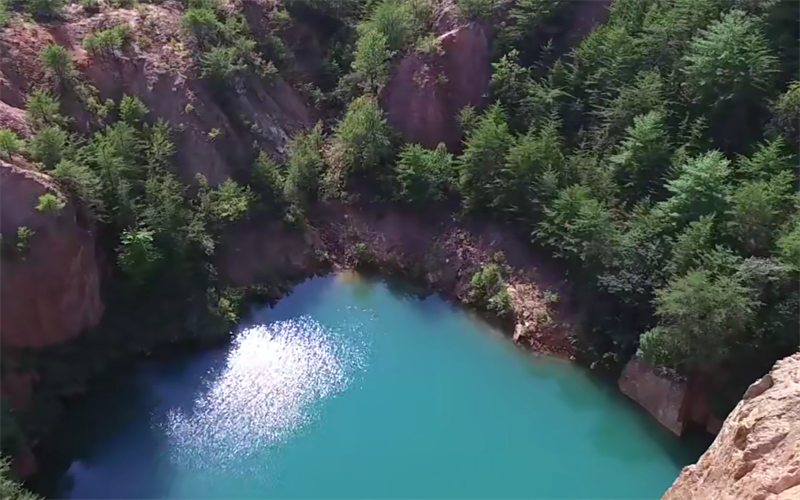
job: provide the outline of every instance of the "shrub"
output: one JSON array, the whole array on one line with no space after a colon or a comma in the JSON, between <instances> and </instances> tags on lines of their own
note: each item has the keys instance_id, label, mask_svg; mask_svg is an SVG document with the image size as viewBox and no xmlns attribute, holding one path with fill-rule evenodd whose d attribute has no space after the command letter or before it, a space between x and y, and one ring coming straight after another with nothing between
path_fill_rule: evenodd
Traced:
<instances>
[{"instance_id":1,"label":"shrub","mask_svg":"<svg viewBox=\"0 0 800 500\"><path fill-rule=\"evenodd\" d=\"M8 18L8 2L5 0L0 0L0 28L2 28L6 25Z\"/></svg>"},{"instance_id":2,"label":"shrub","mask_svg":"<svg viewBox=\"0 0 800 500\"><path fill-rule=\"evenodd\" d=\"M85 206L90 209L95 218L102 218L104 211L104 206L102 196L102 188L100 180L96 173L85 164L62 159L56 166L50 174L76 198Z\"/></svg>"},{"instance_id":3,"label":"shrub","mask_svg":"<svg viewBox=\"0 0 800 500\"><path fill-rule=\"evenodd\" d=\"M16 238L16 250L24 257L30 249L30 241L33 236L36 232L25 226L21 226L17 229Z\"/></svg>"},{"instance_id":4,"label":"shrub","mask_svg":"<svg viewBox=\"0 0 800 500\"><path fill-rule=\"evenodd\" d=\"M181 16L181 30L190 35L195 39L198 45L202 48L212 45L218 41L218 37L221 26L214 11L210 8L190 8Z\"/></svg>"},{"instance_id":5,"label":"shrub","mask_svg":"<svg viewBox=\"0 0 800 500\"><path fill-rule=\"evenodd\" d=\"M215 189L209 190L204 178L201 182L201 192L198 196L201 206L201 210L208 216L210 221L214 223L231 223L243 218L248 212L256 197L248 186L242 186L229 178Z\"/></svg>"},{"instance_id":6,"label":"shrub","mask_svg":"<svg viewBox=\"0 0 800 500\"><path fill-rule=\"evenodd\" d=\"M471 300L472 302L485 307L490 299L503 288L504 283L501 266L496 263L490 263L483 266L481 269L474 273L471 279Z\"/></svg>"},{"instance_id":7,"label":"shrub","mask_svg":"<svg viewBox=\"0 0 800 500\"><path fill-rule=\"evenodd\" d=\"M282 203L283 199L283 192L284 180L278 166L265 152L261 152L253 168L252 179L252 183L261 200L262 204L268 207L273 207Z\"/></svg>"},{"instance_id":8,"label":"shrub","mask_svg":"<svg viewBox=\"0 0 800 500\"><path fill-rule=\"evenodd\" d=\"M502 288L489 299L486 308L501 318L507 318L513 315L514 310L509 293L506 288Z\"/></svg>"},{"instance_id":9,"label":"shrub","mask_svg":"<svg viewBox=\"0 0 800 500\"><path fill-rule=\"evenodd\" d=\"M364 81L364 86L366 91L376 95L386 82L389 76L389 61L393 53L389 50L386 38L383 34L374 29L367 29L360 37L357 43L354 61L352 65L353 69L361 76Z\"/></svg>"},{"instance_id":10,"label":"shrub","mask_svg":"<svg viewBox=\"0 0 800 500\"><path fill-rule=\"evenodd\" d=\"M42 162L48 169L54 167L62 158L69 141L67 133L58 127L49 127L40 131L30 142L29 149L32 158L36 161Z\"/></svg>"},{"instance_id":11,"label":"shrub","mask_svg":"<svg viewBox=\"0 0 800 500\"><path fill-rule=\"evenodd\" d=\"M215 47L202 55L201 66L202 77L211 80L220 86L225 86L230 78L231 78L238 72L244 69L244 65L239 60L236 49L232 47Z\"/></svg>"},{"instance_id":12,"label":"shrub","mask_svg":"<svg viewBox=\"0 0 800 500\"><path fill-rule=\"evenodd\" d=\"M23 488L20 484L9 477L10 471L10 464L5 458L0 461L0 498L8 500L40 500L40 497L29 492ZM9 425L3 427L11 427ZM6 450L4 446L4 451Z\"/></svg>"},{"instance_id":13,"label":"shrub","mask_svg":"<svg viewBox=\"0 0 800 500\"><path fill-rule=\"evenodd\" d=\"M112 28L95 33L88 36L84 39L83 45L86 50L93 55L104 56L112 56L123 49L129 38L130 32L130 26L127 24L121 24Z\"/></svg>"},{"instance_id":14,"label":"shrub","mask_svg":"<svg viewBox=\"0 0 800 500\"><path fill-rule=\"evenodd\" d=\"M309 133L295 135L290 144L290 155L284 187L284 196L293 203L303 204L316 198L319 185L319 179L324 167L324 163L321 150L323 141L321 124L317 124Z\"/></svg>"},{"instance_id":15,"label":"shrub","mask_svg":"<svg viewBox=\"0 0 800 500\"><path fill-rule=\"evenodd\" d=\"M136 126L140 124L148 112L147 108L141 100L136 97L128 95L125 95L120 102L119 107L119 115L121 120L130 125Z\"/></svg>"},{"instance_id":16,"label":"shrub","mask_svg":"<svg viewBox=\"0 0 800 500\"><path fill-rule=\"evenodd\" d=\"M33 128L38 129L49 126L58 125L65 125L66 119L59 114L60 104L57 98L56 98L44 90L36 89L28 96L26 109L27 113L26 117L28 122Z\"/></svg>"},{"instance_id":17,"label":"shrub","mask_svg":"<svg viewBox=\"0 0 800 500\"><path fill-rule=\"evenodd\" d=\"M123 233L120 246L118 250L118 262L120 267L129 277L132 282L138 285L144 283L158 267L163 257L160 251L154 244L154 232L146 229L129 229Z\"/></svg>"},{"instance_id":18,"label":"shrub","mask_svg":"<svg viewBox=\"0 0 800 500\"><path fill-rule=\"evenodd\" d=\"M475 20L488 19L492 17L494 6L495 8L495 0L458 0L457 5L457 9L458 17L465 20Z\"/></svg>"},{"instance_id":19,"label":"shrub","mask_svg":"<svg viewBox=\"0 0 800 500\"><path fill-rule=\"evenodd\" d=\"M39 197L39 202L36 208L40 212L48 214L58 214L65 206L65 201L51 193L45 193Z\"/></svg>"},{"instance_id":20,"label":"shrub","mask_svg":"<svg viewBox=\"0 0 800 500\"><path fill-rule=\"evenodd\" d=\"M381 109L375 99L364 95L351 103L344 117L336 129L331 152L336 167L346 174L361 171L370 172L385 163L392 155L390 136L390 129Z\"/></svg>"},{"instance_id":21,"label":"shrub","mask_svg":"<svg viewBox=\"0 0 800 500\"><path fill-rule=\"evenodd\" d=\"M419 204L442 199L444 190L448 183L453 170L453 157L441 143L434 152L417 145L407 144L401 152L395 171L397 185L396 198L414 204Z\"/></svg>"},{"instance_id":22,"label":"shrub","mask_svg":"<svg viewBox=\"0 0 800 500\"><path fill-rule=\"evenodd\" d=\"M60 15L63 4L63 0L28 0L27 4L28 10L36 19L48 19L57 17Z\"/></svg>"},{"instance_id":23,"label":"shrub","mask_svg":"<svg viewBox=\"0 0 800 500\"><path fill-rule=\"evenodd\" d=\"M369 27L369 32L373 29L384 35L389 49L395 51L403 48L410 37L410 30L411 18L410 13L404 6L404 2L396 0L384 0L376 6L370 18Z\"/></svg>"},{"instance_id":24,"label":"shrub","mask_svg":"<svg viewBox=\"0 0 800 500\"><path fill-rule=\"evenodd\" d=\"M16 133L8 129L2 129L0 132L0 154L6 157L10 161L12 156L22 150L24 146L24 142L18 137Z\"/></svg>"},{"instance_id":25,"label":"shrub","mask_svg":"<svg viewBox=\"0 0 800 500\"><path fill-rule=\"evenodd\" d=\"M74 70L71 58L69 52L62 46L54 44L49 44L42 49L40 54L40 58L45 68L55 76L59 81L64 82L68 81L72 76Z\"/></svg>"}]
</instances>

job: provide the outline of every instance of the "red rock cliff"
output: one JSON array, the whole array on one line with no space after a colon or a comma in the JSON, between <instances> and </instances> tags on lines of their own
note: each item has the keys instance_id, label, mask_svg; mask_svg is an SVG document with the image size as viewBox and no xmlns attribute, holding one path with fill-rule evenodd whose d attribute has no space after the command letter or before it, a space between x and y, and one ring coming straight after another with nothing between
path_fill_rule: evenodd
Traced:
<instances>
[{"instance_id":1,"label":"red rock cliff","mask_svg":"<svg viewBox=\"0 0 800 500\"><path fill-rule=\"evenodd\" d=\"M740 402L727 418L715 441L695 465L687 466L661 500L796 500L800 498L800 352L777 362L771 372L750 386Z\"/></svg>"},{"instance_id":2,"label":"red rock cliff","mask_svg":"<svg viewBox=\"0 0 800 500\"><path fill-rule=\"evenodd\" d=\"M488 92L491 74L489 37L481 25L473 24L453 30L440 36L441 54L428 56L415 53L410 54L401 61L386 88L382 101L391 125L403 135L406 141L417 143L432 148L442 141L452 150L458 147L462 135L457 120L458 114L465 105L472 105L478 107L483 103L484 94Z\"/></svg>"},{"instance_id":3,"label":"red rock cliff","mask_svg":"<svg viewBox=\"0 0 800 500\"><path fill-rule=\"evenodd\" d=\"M63 198L47 175L0 162L0 228L5 246L14 245L18 228L25 226L33 232L26 251L3 256L0 283L0 341L3 347L22 348L38 348L77 337L83 330L96 326L105 310L100 295L100 274L93 233L78 222L75 207L68 203L59 213L42 213L36 209L39 197L49 191Z\"/></svg>"}]
</instances>

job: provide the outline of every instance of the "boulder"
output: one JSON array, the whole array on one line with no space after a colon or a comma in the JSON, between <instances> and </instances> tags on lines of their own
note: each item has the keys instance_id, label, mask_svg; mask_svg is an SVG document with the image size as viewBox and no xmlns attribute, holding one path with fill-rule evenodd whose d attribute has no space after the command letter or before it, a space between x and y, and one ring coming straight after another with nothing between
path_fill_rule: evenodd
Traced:
<instances>
[{"instance_id":1,"label":"boulder","mask_svg":"<svg viewBox=\"0 0 800 500\"><path fill-rule=\"evenodd\" d=\"M714 442L696 464L684 468L679 477L661 500L787 500L800 498L800 352L777 362L770 373L752 385L725 421Z\"/></svg>"},{"instance_id":2,"label":"boulder","mask_svg":"<svg viewBox=\"0 0 800 500\"><path fill-rule=\"evenodd\" d=\"M36 209L40 195L50 192L65 199L48 175L5 163L0 163L0 228L3 238L2 277L0 281L0 342L4 348L40 348L74 338L86 329L96 326L103 315L104 305L100 295L100 265L93 232L80 218L77 209L69 202L59 213L42 213ZM16 249L17 233L19 227L25 227L32 231L26 250Z\"/></svg>"},{"instance_id":3,"label":"boulder","mask_svg":"<svg viewBox=\"0 0 800 500\"><path fill-rule=\"evenodd\" d=\"M677 435L681 435L686 427L683 417L683 411L688 392L688 383L674 376L658 372L643 361L634 357L625 367L618 381L618 385L621 392L638 403L650 413L665 427Z\"/></svg>"}]
</instances>

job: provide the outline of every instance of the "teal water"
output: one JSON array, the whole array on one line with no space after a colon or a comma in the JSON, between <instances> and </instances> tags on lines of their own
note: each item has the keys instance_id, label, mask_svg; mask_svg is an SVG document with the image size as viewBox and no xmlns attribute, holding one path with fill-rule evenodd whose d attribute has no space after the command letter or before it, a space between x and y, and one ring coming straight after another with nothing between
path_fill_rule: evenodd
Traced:
<instances>
[{"instance_id":1,"label":"teal water","mask_svg":"<svg viewBox=\"0 0 800 500\"><path fill-rule=\"evenodd\" d=\"M57 480L55 495L62 498L557 498L660 498L684 465L694 461L702 450L670 435L615 390L576 366L523 352L490 327L435 296L422 299L396 291L381 282L367 282L345 275L309 280L272 308L256 309L228 348L138 365L135 371L108 380L72 412L57 439L59 451L69 468Z\"/></svg>"}]
</instances>

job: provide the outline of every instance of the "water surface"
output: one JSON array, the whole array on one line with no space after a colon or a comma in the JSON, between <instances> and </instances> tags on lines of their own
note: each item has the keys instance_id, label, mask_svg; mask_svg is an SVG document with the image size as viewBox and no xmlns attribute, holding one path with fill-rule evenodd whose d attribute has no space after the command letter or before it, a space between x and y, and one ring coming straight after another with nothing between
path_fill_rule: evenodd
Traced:
<instances>
[{"instance_id":1,"label":"water surface","mask_svg":"<svg viewBox=\"0 0 800 500\"><path fill-rule=\"evenodd\" d=\"M609 385L597 381L588 372L562 361L532 356L471 315L435 296L421 300L380 283L342 275L306 281L273 308L255 309L229 347L168 360L145 362L134 370L108 379L70 414L52 445L68 468L56 481L56 496L63 498L226 498L659 498L684 466L696 460L703 448L674 438Z\"/></svg>"}]
</instances>

